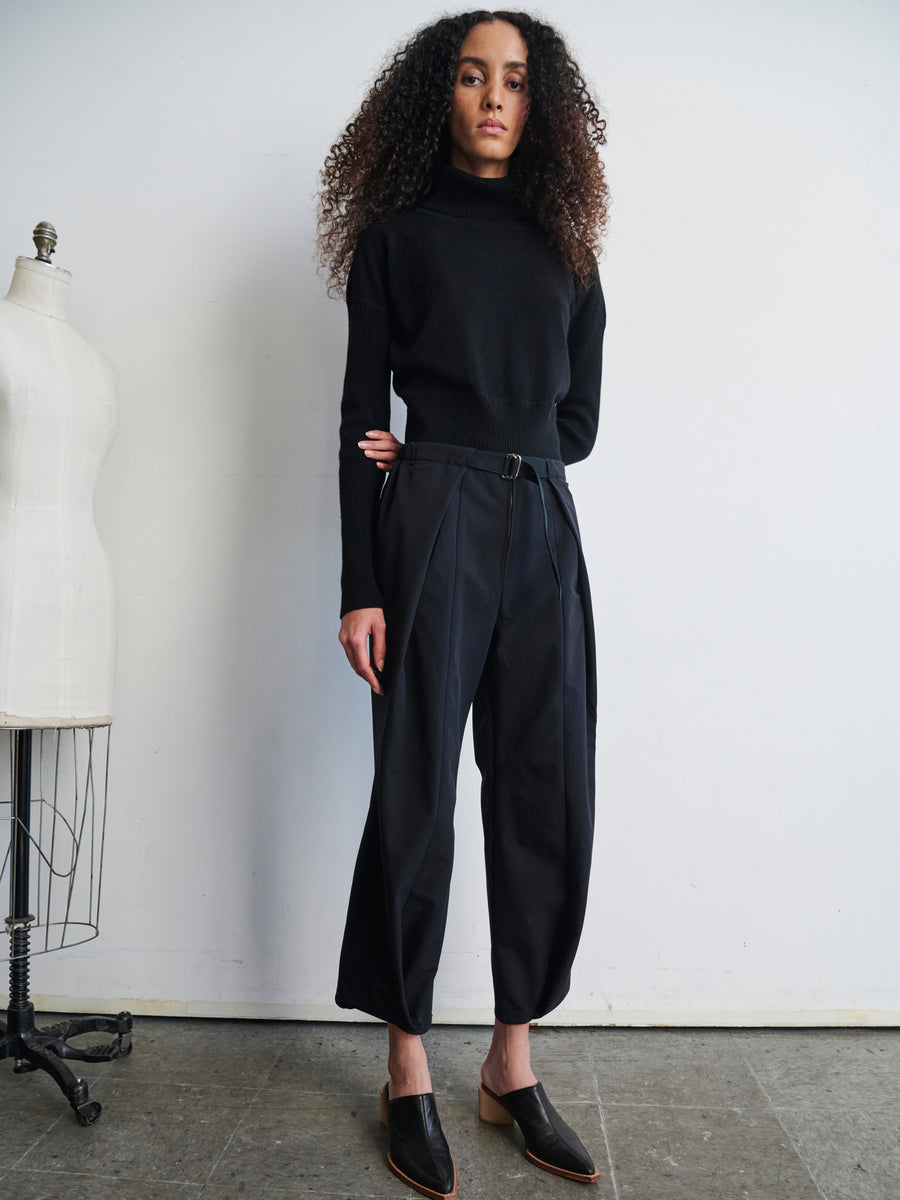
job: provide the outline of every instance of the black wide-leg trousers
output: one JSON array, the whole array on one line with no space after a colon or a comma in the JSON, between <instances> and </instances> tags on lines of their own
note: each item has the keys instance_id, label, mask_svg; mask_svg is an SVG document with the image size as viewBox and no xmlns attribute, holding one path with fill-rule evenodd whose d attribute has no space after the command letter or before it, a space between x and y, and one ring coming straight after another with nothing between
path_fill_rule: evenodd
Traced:
<instances>
[{"instance_id":1,"label":"black wide-leg trousers","mask_svg":"<svg viewBox=\"0 0 900 1200\"><path fill-rule=\"evenodd\" d=\"M433 983L445 930L454 842L453 821L460 742L471 706L476 759L482 775L482 806L496 1017L507 1024L527 1023L556 1007L568 991L570 971L583 924L593 836L596 681L591 603L575 512L561 462L430 443L409 443L384 486L376 518L377 571L385 602L387 645L383 696L373 696L375 771L371 802L355 869L341 956L336 1003L367 1012L412 1033L423 1033L431 1024Z\"/></svg>"}]
</instances>

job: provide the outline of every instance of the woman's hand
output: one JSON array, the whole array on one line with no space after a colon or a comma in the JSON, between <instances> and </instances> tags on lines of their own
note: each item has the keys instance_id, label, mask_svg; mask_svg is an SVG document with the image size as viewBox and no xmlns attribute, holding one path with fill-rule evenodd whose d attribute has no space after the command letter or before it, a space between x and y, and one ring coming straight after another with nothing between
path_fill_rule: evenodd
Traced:
<instances>
[{"instance_id":1,"label":"woman's hand","mask_svg":"<svg viewBox=\"0 0 900 1200\"><path fill-rule=\"evenodd\" d=\"M383 695L383 689L372 665L380 672L384 666L386 641L384 612L381 608L365 608L348 611L342 619L339 640L354 671L367 682L376 694ZM368 643L370 636L372 640L371 658L369 652Z\"/></svg>"},{"instance_id":2,"label":"woman's hand","mask_svg":"<svg viewBox=\"0 0 900 1200\"><path fill-rule=\"evenodd\" d=\"M390 471L395 464L403 445L389 431L371 430L366 432L366 440L362 440L358 444L368 458L375 460L378 468L384 471Z\"/></svg>"}]
</instances>

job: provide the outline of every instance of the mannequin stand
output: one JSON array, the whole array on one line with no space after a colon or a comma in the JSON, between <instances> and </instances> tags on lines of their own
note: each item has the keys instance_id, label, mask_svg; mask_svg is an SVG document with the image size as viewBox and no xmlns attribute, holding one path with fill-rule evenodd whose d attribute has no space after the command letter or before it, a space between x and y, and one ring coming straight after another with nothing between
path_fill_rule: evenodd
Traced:
<instances>
[{"instance_id":1,"label":"mannequin stand","mask_svg":"<svg viewBox=\"0 0 900 1200\"><path fill-rule=\"evenodd\" d=\"M32 730L16 730L15 734L13 780L13 810L10 839L10 894L11 914L5 922L10 938L10 991L6 1022L0 1021L0 1058L15 1058L14 1073L25 1073L40 1069L46 1071L63 1091L82 1125L92 1125L101 1116L101 1104L89 1099L87 1084L65 1065L64 1059L102 1063L131 1053L132 1014L123 1012L114 1017L90 1016L71 1019L42 1030L37 1029L34 1022L34 1007L29 998L29 966L30 928L35 919L29 912L30 858L32 844L30 824L31 802ZM67 1039L90 1032L103 1032L114 1035L113 1041L84 1048L70 1046Z\"/></svg>"}]
</instances>

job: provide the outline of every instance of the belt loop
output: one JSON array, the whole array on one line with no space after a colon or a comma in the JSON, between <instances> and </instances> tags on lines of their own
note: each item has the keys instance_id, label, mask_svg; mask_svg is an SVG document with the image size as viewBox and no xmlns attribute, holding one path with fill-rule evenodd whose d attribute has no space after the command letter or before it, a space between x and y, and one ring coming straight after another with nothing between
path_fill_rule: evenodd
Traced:
<instances>
[{"instance_id":1,"label":"belt loop","mask_svg":"<svg viewBox=\"0 0 900 1200\"><path fill-rule=\"evenodd\" d=\"M516 453L508 452L505 457L504 467L501 471L501 478L512 480L518 477L522 462L522 456ZM511 468L514 463L514 470Z\"/></svg>"}]
</instances>

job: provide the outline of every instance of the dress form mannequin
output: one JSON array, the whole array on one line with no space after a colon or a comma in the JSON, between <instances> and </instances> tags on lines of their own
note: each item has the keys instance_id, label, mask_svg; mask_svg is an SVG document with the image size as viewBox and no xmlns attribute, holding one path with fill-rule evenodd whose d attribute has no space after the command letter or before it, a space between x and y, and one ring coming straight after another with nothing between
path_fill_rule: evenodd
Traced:
<instances>
[{"instance_id":1,"label":"dress form mannequin","mask_svg":"<svg viewBox=\"0 0 900 1200\"><path fill-rule=\"evenodd\" d=\"M115 647L114 591L110 565L93 524L92 505L96 479L115 432L114 371L110 364L67 324L66 311L71 274L50 264L57 234L44 222L35 231L38 259L18 258L9 292L0 305L0 726L12 730L10 850L0 874L9 866L10 913L5 922L10 941L10 997L5 1021L0 1021L0 1059L13 1058L15 1073L43 1070L58 1083L83 1126L96 1122L102 1106L89 1098L87 1083L72 1072L64 1060L107 1061L131 1052L131 1014L73 1018L46 1029L37 1029L28 989L31 929L61 927L63 940L55 948L45 941L44 950L61 948L71 925L87 925L96 936L106 808L105 781L98 805L93 761L95 732L105 738L108 763ZM87 739L87 770L75 787L73 820L57 802L62 728L73 739ZM70 910L81 856L88 860L88 921L77 921ZM45 732L53 753L52 784L39 773L37 793L32 788L32 761L42 764ZM69 1039L90 1032L112 1034L113 1041L89 1047L69 1045ZM53 920L52 889L57 876L63 885L63 920ZM49 846L40 845L46 809ZM40 740L36 757L31 742L36 729ZM32 810L38 810L37 833L33 834Z\"/></svg>"},{"instance_id":2,"label":"dress form mannequin","mask_svg":"<svg viewBox=\"0 0 900 1200\"><path fill-rule=\"evenodd\" d=\"M21 728L102 725L111 722L115 645L115 599L110 565L93 523L92 504L97 477L115 433L115 374L111 365L69 326L66 316L71 273L44 262L19 256L7 297L0 304L0 726Z\"/></svg>"}]
</instances>

